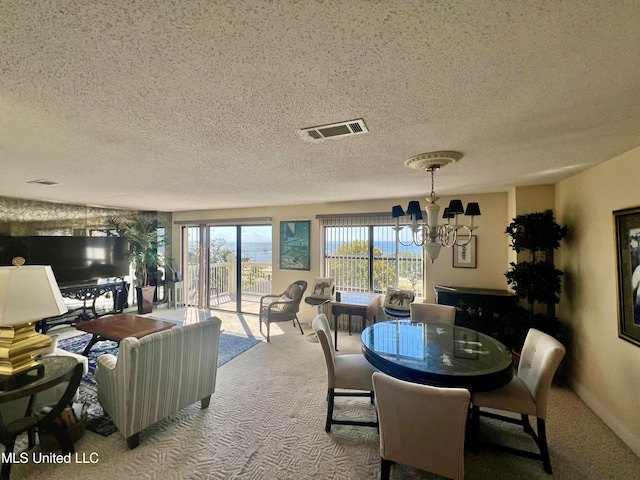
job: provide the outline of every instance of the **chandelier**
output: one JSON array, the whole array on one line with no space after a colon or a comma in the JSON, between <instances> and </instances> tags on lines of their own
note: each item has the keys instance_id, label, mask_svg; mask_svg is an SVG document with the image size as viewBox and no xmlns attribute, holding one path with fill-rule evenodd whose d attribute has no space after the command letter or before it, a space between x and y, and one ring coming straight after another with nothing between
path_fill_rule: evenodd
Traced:
<instances>
[{"instance_id":1,"label":"chandelier","mask_svg":"<svg viewBox=\"0 0 640 480\"><path fill-rule=\"evenodd\" d=\"M446 151L439 151L417 155L407 160L404 166L429 172L431 176L431 191L430 196L426 198L427 203L425 207L426 222L423 218L419 201L410 201L405 213L401 205L397 205L392 208L392 216L395 220L396 242L404 246L414 245L425 248L428 258L433 262L438 257L441 247L465 246L469 244L472 238L473 230L480 227L474 225L474 217L481 215L478 202L469 202L465 210L460 199L452 199L448 207L444 209L442 217L447 223L438 224L438 218L440 207L436 202L440 198L435 196L434 185L434 172L447 165L457 162L462 156L460 152ZM405 229L405 225L400 225L400 218L406 215L410 217L411 223L406 225L412 236L408 243L402 242L400 233ZM462 214L471 217L468 225L460 224L457 217Z\"/></svg>"}]
</instances>

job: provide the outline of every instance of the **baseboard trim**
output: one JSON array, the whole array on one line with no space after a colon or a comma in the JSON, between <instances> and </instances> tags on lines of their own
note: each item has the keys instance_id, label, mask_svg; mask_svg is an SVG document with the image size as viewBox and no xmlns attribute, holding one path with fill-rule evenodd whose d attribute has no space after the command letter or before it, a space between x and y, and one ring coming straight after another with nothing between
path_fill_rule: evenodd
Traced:
<instances>
[{"instance_id":1,"label":"baseboard trim","mask_svg":"<svg viewBox=\"0 0 640 480\"><path fill-rule=\"evenodd\" d=\"M640 457L640 438L628 429L600 402L586 389L582 387L578 382L570 382L570 387L587 406L620 438L636 455Z\"/></svg>"}]
</instances>

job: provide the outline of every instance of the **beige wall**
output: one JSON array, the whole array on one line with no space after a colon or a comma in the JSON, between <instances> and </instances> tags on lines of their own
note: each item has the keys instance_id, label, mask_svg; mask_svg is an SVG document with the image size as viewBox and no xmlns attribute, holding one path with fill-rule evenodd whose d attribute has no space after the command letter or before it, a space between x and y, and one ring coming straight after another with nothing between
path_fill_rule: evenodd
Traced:
<instances>
[{"instance_id":1,"label":"beige wall","mask_svg":"<svg viewBox=\"0 0 640 480\"><path fill-rule=\"evenodd\" d=\"M612 211L640 205L640 191L638 184L640 169L640 147L566 180L556 185L556 220L569 226L569 236L563 243L559 267L565 272L564 288L557 316L570 325L572 333L567 355L563 366L572 389L640 456L640 416L637 411L640 398L640 347L618 338L616 259Z\"/></svg>"},{"instance_id":2,"label":"beige wall","mask_svg":"<svg viewBox=\"0 0 640 480\"><path fill-rule=\"evenodd\" d=\"M311 283L314 277L319 275L321 259L319 225L315 215L355 213L390 212L393 205L400 204L406 208L409 199L395 199L354 202L254 208L250 209L196 211L174 213L174 222L192 221L196 223L214 219L234 219L264 217L271 217L273 226L273 292L282 292L289 283L298 279L304 279ZM503 289L507 288L504 273L507 268L507 239L504 231L509 220L507 214L507 193L497 193L460 197L465 205L469 201L480 202L481 216L475 220L480 227L475 233L477 237L477 269L452 268L452 251L444 247L435 263L426 265L427 273L427 300L434 301L433 286L437 284L459 286ZM282 270L278 269L279 222L283 220L311 220L311 272ZM314 308L304 305L300 315L303 322L311 320L316 312ZM180 245L179 228L174 228L174 249ZM448 205L451 197L443 197L437 202L442 206ZM179 259L179 251L174 250L174 257Z\"/></svg>"},{"instance_id":3,"label":"beige wall","mask_svg":"<svg viewBox=\"0 0 640 480\"><path fill-rule=\"evenodd\" d=\"M516 187L509 190L508 200L509 224L515 216L544 211L554 209L555 189L555 185L539 185L533 186ZM528 250L517 253L513 249L509 248L508 255L508 261L516 263L531 260L531 254ZM537 304L535 308L536 313L546 314L546 307L542 304ZM558 253L555 254L555 261L557 264Z\"/></svg>"}]
</instances>

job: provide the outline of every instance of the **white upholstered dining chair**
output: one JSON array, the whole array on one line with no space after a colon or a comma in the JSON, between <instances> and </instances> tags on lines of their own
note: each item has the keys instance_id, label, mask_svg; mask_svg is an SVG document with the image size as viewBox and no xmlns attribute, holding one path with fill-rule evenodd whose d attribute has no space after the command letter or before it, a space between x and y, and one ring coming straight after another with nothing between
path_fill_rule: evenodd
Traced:
<instances>
[{"instance_id":1,"label":"white upholstered dining chair","mask_svg":"<svg viewBox=\"0 0 640 480\"><path fill-rule=\"evenodd\" d=\"M547 401L553 378L565 353L565 348L559 341L547 334L532 328L526 336L516 376L505 386L498 389L472 394L472 418L476 445L479 441L479 416L482 415L511 423L522 425L525 432L531 435L538 446L540 454L532 452L487 442L482 444L505 452L541 460L546 473L552 473L546 436ZM520 414L520 419L490 412L480 411L482 407ZM537 434L533 429L529 422L529 415L537 417Z\"/></svg>"},{"instance_id":2,"label":"white upholstered dining chair","mask_svg":"<svg viewBox=\"0 0 640 480\"><path fill-rule=\"evenodd\" d=\"M324 314L320 314L312 321L312 326L322 347L326 364L328 379L328 385L327 402L328 402L325 431L330 432L332 424L370 426L377 427L377 422L333 418L334 402L335 397L369 397L372 404L374 399L372 380L372 374L379 371L366 360L362 354L350 354L336 355L328 321ZM336 389L342 390L336 393ZM355 389L359 392L351 392Z\"/></svg>"},{"instance_id":3,"label":"white upholstered dining chair","mask_svg":"<svg viewBox=\"0 0 640 480\"><path fill-rule=\"evenodd\" d=\"M380 438L381 480L389 479L391 465L396 462L424 470L453 479L464 479L464 447L465 431L470 399L470 391L460 388L442 388L403 381L379 372L372 377L378 411Z\"/></svg>"},{"instance_id":4,"label":"white upholstered dining chair","mask_svg":"<svg viewBox=\"0 0 640 480\"><path fill-rule=\"evenodd\" d=\"M453 325L455 323L456 309L454 306L429 303L419 303L415 302L410 305L410 317L412 322L428 322L441 323Z\"/></svg>"}]
</instances>

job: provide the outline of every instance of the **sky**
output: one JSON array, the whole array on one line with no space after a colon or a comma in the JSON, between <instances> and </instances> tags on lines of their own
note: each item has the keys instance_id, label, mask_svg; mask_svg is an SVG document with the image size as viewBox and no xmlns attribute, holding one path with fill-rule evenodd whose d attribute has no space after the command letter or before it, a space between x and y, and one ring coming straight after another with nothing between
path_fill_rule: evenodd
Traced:
<instances>
[{"instance_id":1,"label":"sky","mask_svg":"<svg viewBox=\"0 0 640 480\"><path fill-rule=\"evenodd\" d=\"M271 225L266 225L262 226L242 226L242 236L243 242L251 243L262 242L271 242L272 238L272 229ZM223 238L226 243L235 243L236 239L236 226L227 226L223 227L211 227L211 239Z\"/></svg>"}]
</instances>

